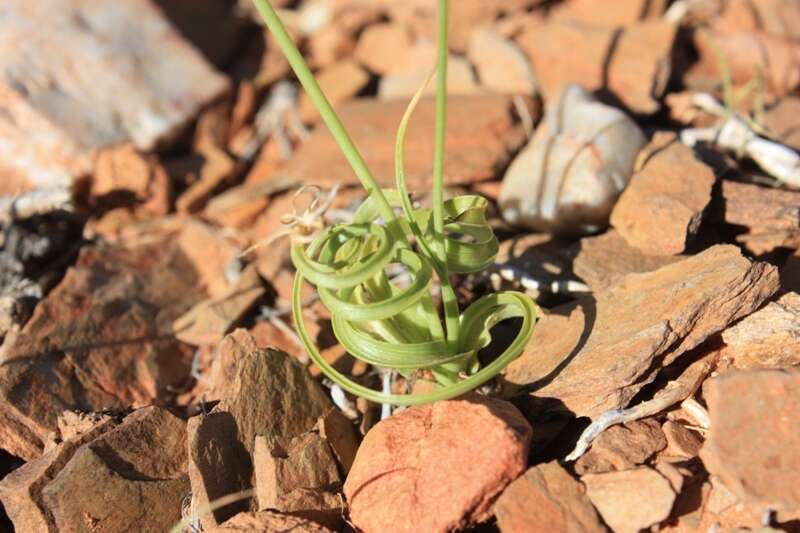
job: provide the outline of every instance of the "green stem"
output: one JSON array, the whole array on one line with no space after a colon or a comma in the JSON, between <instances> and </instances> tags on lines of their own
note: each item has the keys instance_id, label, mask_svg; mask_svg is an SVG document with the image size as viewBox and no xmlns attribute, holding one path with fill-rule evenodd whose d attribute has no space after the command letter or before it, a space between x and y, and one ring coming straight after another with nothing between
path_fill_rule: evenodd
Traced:
<instances>
[{"instance_id":1,"label":"green stem","mask_svg":"<svg viewBox=\"0 0 800 533\"><path fill-rule=\"evenodd\" d=\"M438 253L442 298L445 315L446 332L448 344L451 350L457 350L459 334L459 311L457 297L449 279L446 254L444 230L444 217L443 213L444 203L443 193L446 121L448 42L448 0L439 0L439 18L437 42L436 99L436 112L433 173L433 195L432 200L433 210L434 246Z\"/></svg>"},{"instance_id":2,"label":"green stem","mask_svg":"<svg viewBox=\"0 0 800 533\"><path fill-rule=\"evenodd\" d=\"M274 35L279 46L286 57L291 67L324 121L356 175L368 193L376 198L382 216L388 222L395 218L393 211L378 185L360 153L316 81L311 71L274 10L267 0L252 0L270 31Z\"/></svg>"}]
</instances>

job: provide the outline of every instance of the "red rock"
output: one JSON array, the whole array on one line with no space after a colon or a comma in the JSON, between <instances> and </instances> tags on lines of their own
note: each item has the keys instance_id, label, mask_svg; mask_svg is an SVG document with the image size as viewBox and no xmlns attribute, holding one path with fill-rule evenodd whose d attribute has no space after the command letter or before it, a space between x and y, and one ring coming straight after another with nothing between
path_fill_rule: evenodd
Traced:
<instances>
[{"instance_id":1,"label":"red rock","mask_svg":"<svg viewBox=\"0 0 800 533\"><path fill-rule=\"evenodd\" d=\"M359 445L353 424L346 418L338 408L331 408L327 413L320 418L317 424L317 430L322 438L326 440L335 455L343 473L347 474L351 468Z\"/></svg>"},{"instance_id":2,"label":"red rock","mask_svg":"<svg viewBox=\"0 0 800 533\"><path fill-rule=\"evenodd\" d=\"M617 231L611 229L605 233L598 236L586 237L580 240L572 265L574 272L596 292L600 292L610 287L623 279L627 274L650 272L667 265L682 260L681 256L665 256L647 255L638 249L628 244L625 240Z\"/></svg>"},{"instance_id":3,"label":"red rock","mask_svg":"<svg viewBox=\"0 0 800 533\"><path fill-rule=\"evenodd\" d=\"M6 2L0 52L9 74L0 86L0 101L6 111L0 125L0 135L5 141L0 153L4 178L0 193L14 194L13 186L27 188L68 183L72 178L90 172L92 150L131 139L138 149L148 150L175 136L200 108L227 90L228 80L213 69L191 45L184 41L154 4L145 0L129 0L92 7L77 1L60 2L47 8L20 0ZM137 37L138 46L127 46L132 35ZM44 28L60 28L59 32L40 32Z\"/></svg>"},{"instance_id":4,"label":"red rock","mask_svg":"<svg viewBox=\"0 0 800 533\"><path fill-rule=\"evenodd\" d=\"M311 432L295 438L286 449L264 437L256 437L253 458L259 510L275 510L309 519L336 530L342 526L343 501L340 495L342 481L333 452L325 439L316 433Z\"/></svg>"},{"instance_id":5,"label":"red rock","mask_svg":"<svg viewBox=\"0 0 800 533\"><path fill-rule=\"evenodd\" d=\"M571 411L577 416L594 417L607 410L624 407L661 367L670 363L731 323L755 310L778 289L777 269L764 263L750 263L735 246L715 246L697 255L645 274L630 274L614 286L587 299L555 308L538 323L526 351L506 369L505 379L512 384L525 387L536 398L559 400L551 408Z\"/></svg>"},{"instance_id":6,"label":"red rock","mask_svg":"<svg viewBox=\"0 0 800 533\"><path fill-rule=\"evenodd\" d=\"M768 102L774 100L790 93L800 84L800 61L798 57L800 50L800 43L760 31L739 31L722 33L718 31L712 31L713 43L710 39L708 32L698 32L694 34L694 44L698 51L700 58L687 75L691 84L707 83L711 81L717 83L722 77L717 49L724 55L732 81L735 86L742 86L762 74Z\"/></svg>"},{"instance_id":7,"label":"red rock","mask_svg":"<svg viewBox=\"0 0 800 533\"><path fill-rule=\"evenodd\" d=\"M575 463L575 472L580 475L588 473L601 473L611 471L626 470L645 463L649 458L667 446L667 441L657 421L653 419L641 420L611 427L599 435L593 442L589 451Z\"/></svg>"},{"instance_id":8,"label":"red rock","mask_svg":"<svg viewBox=\"0 0 800 533\"><path fill-rule=\"evenodd\" d=\"M88 411L149 405L155 401L167 402L189 377L192 351L171 337L169 323L205 295L198 285L198 278L173 241L162 236L146 244L128 247L114 246L84 247L74 267L70 268L61 282L37 306L33 315L19 335L7 337L4 343L0 379L0 447L20 457L31 459L40 454L49 433L57 428L57 419L64 409Z\"/></svg>"},{"instance_id":9,"label":"red rock","mask_svg":"<svg viewBox=\"0 0 800 533\"><path fill-rule=\"evenodd\" d=\"M784 368L800 364L800 295L791 291L722 332L722 339L726 346L723 352L724 356L733 359L733 365L738 368Z\"/></svg>"},{"instance_id":10,"label":"red rock","mask_svg":"<svg viewBox=\"0 0 800 533\"><path fill-rule=\"evenodd\" d=\"M138 411L128 417L117 427L79 449L71 460L42 491L43 500L53 516L56 530L63 531L82 523L96 530L123 531L133 523L143 530L163 530L169 528L180 519L181 503L189 488L186 472L185 423L162 409L153 407Z\"/></svg>"},{"instance_id":11,"label":"red rock","mask_svg":"<svg viewBox=\"0 0 800 533\"><path fill-rule=\"evenodd\" d=\"M181 251L198 274L201 287L205 289L211 297L217 297L225 295L230 289L231 283L228 272L233 261L237 260L241 250L231 240L226 238L223 233L196 219L189 219L181 228L177 238L177 243Z\"/></svg>"},{"instance_id":12,"label":"red rock","mask_svg":"<svg viewBox=\"0 0 800 533\"><path fill-rule=\"evenodd\" d=\"M572 20L610 27L622 27L637 23L642 20L651 20L661 18L666 10L667 0L652 1L648 0L619 0L615 2L614 9L609 9L605 5L589 0L572 0L558 5L553 10L552 17L559 19Z\"/></svg>"},{"instance_id":13,"label":"red rock","mask_svg":"<svg viewBox=\"0 0 800 533\"><path fill-rule=\"evenodd\" d=\"M689 429L684 425L677 422L668 421L663 424L662 429L666 438L667 444L665 454L671 457L689 458L696 457L703 443L703 439L695 432Z\"/></svg>"},{"instance_id":14,"label":"red rock","mask_svg":"<svg viewBox=\"0 0 800 533\"><path fill-rule=\"evenodd\" d=\"M420 47L431 53L428 59L434 59L434 47L431 43L419 44L409 52L410 59L406 60L406 66L394 73L381 78L378 89L378 99L383 100L401 100L407 103L422 86L434 68L435 62L429 64L425 61L413 61L417 57L426 55L425 51L419 52ZM481 92L473 68L465 58L458 56L450 56L448 60L447 81L448 95L468 95ZM434 95L436 90L435 74L422 93L425 95Z\"/></svg>"},{"instance_id":15,"label":"red rock","mask_svg":"<svg viewBox=\"0 0 800 533\"><path fill-rule=\"evenodd\" d=\"M252 451L256 434L271 436L285 441L310 430L321 416L329 410L331 404L322 388L308 374L306 369L285 353L267 349L250 353L239 361L236 374L216 408L217 411L230 413L236 419L240 440L248 451Z\"/></svg>"},{"instance_id":16,"label":"red rock","mask_svg":"<svg viewBox=\"0 0 800 533\"><path fill-rule=\"evenodd\" d=\"M237 531L249 533L261 532L266 533L293 531L312 533L331 533L331 530L312 521L271 511L263 511L251 513L241 512L219 526L213 526L203 530L208 533L223 533Z\"/></svg>"},{"instance_id":17,"label":"red rock","mask_svg":"<svg viewBox=\"0 0 800 533\"><path fill-rule=\"evenodd\" d=\"M797 126L796 118L800 113L800 98L795 96L787 96L778 101L775 105L769 108L764 115L763 120L763 125L775 139L788 146L796 150L800 150L800 130Z\"/></svg>"},{"instance_id":18,"label":"red rock","mask_svg":"<svg viewBox=\"0 0 800 533\"><path fill-rule=\"evenodd\" d=\"M504 533L523 533L537 531L568 532L577 531L588 532L602 532L606 530L586 494L586 490L583 484L573 478L556 462L552 462L538 465L530 469L507 487L495 504L494 511L500 531Z\"/></svg>"},{"instance_id":19,"label":"red rock","mask_svg":"<svg viewBox=\"0 0 800 533\"><path fill-rule=\"evenodd\" d=\"M800 292L800 251L796 250L793 254L787 257L780 269L781 283L782 289L793 292Z\"/></svg>"},{"instance_id":20,"label":"red rock","mask_svg":"<svg viewBox=\"0 0 800 533\"><path fill-rule=\"evenodd\" d=\"M295 184L294 180L288 179L274 179L266 182L236 186L210 199L206 206L204 217L223 226L239 229L247 229L251 227L258 216L266 209L270 202L270 196L289 188Z\"/></svg>"},{"instance_id":21,"label":"red rock","mask_svg":"<svg viewBox=\"0 0 800 533\"><path fill-rule=\"evenodd\" d=\"M660 460L655 463L654 467L663 477L667 479L671 487L676 494L680 494L684 484L685 477L691 477L692 473L690 469L685 466L680 465L676 466L677 463L672 463L666 460Z\"/></svg>"},{"instance_id":22,"label":"red rock","mask_svg":"<svg viewBox=\"0 0 800 533\"><path fill-rule=\"evenodd\" d=\"M242 357L237 361L235 374L220 392L221 400L207 416L194 417L188 422L189 446L189 475L195 502L201 507L222 496L253 487L253 453L256 436L263 435L286 447L291 439L312 429L319 419L331 406L324 392L303 367L286 354L275 350L246 350L248 340L242 338L246 333L234 333L242 347L231 351L231 355L238 352ZM201 518L201 523L210 527L223 522L238 512L249 510L251 502L244 500L215 511Z\"/></svg>"},{"instance_id":23,"label":"red rock","mask_svg":"<svg viewBox=\"0 0 800 533\"><path fill-rule=\"evenodd\" d=\"M489 27L477 27L471 31L467 53L469 59L475 67L482 87L494 92L528 95L532 96L537 90L537 84L529 61L516 44Z\"/></svg>"},{"instance_id":24,"label":"red rock","mask_svg":"<svg viewBox=\"0 0 800 533\"><path fill-rule=\"evenodd\" d=\"M250 266L245 269L240 278L229 290L227 294L199 302L173 323L173 330L177 339L192 345L214 344L220 342L223 338L237 322L241 320L266 293L266 289L257 272L255 266Z\"/></svg>"},{"instance_id":25,"label":"red rock","mask_svg":"<svg viewBox=\"0 0 800 533\"><path fill-rule=\"evenodd\" d=\"M192 176L195 180L176 200L176 208L179 213L194 213L202 210L209 198L227 183L231 182L238 170L236 162L222 149L212 144L207 143L199 149L199 155L202 159L202 163L196 176Z\"/></svg>"},{"instance_id":26,"label":"red rock","mask_svg":"<svg viewBox=\"0 0 800 533\"><path fill-rule=\"evenodd\" d=\"M165 171L152 157L148 157L137 151L131 143L126 144L100 151L96 160L91 181L90 194L102 202L102 197L117 195L132 195L136 203L136 211L140 213L164 215L169 211L172 191L171 183Z\"/></svg>"},{"instance_id":27,"label":"red rock","mask_svg":"<svg viewBox=\"0 0 800 533\"><path fill-rule=\"evenodd\" d=\"M447 134L448 155L445 165L445 179L448 184L463 184L495 177L496 169L508 161L510 154L522 141L522 129L513 124L511 97L498 95L460 96L449 99ZM408 102L380 102L372 100L355 100L342 106L338 111L343 122L381 186L395 186L394 151L396 129ZM356 178L328 131L319 126L280 171L308 183L325 186L356 183ZM434 99L425 98L421 100L409 125L406 143L406 173L410 190L420 191L429 189L433 154L432 134L434 121Z\"/></svg>"},{"instance_id":28,"label":"red rock","mask_svg":"<svg viewBox=\"0 0 800 533\"><path fill-rule=\"evenodd\" d=\"M353 54L355 43L352 34L337 24L329 24L309 36L307 48L306 58L309 64L313 68L324 68L345 59Z\"/></svg>"},{"instance_id":29,"label":"red rock","mask_svg":"<svg viewBox=\"0 0 800 533\"><path fill-rule=\"evenodd\" d=\"M668 480L656 471L648 467L640 467L635 469L597 474L586 474L581 479L586 485L589 498L598 510L604 521L615 533L637 533L668 518L675 499L675 495Z\"/></svg>"},{"instance_id":30,"label":"red rock","mask_svg":"<svg viewBox=\"0 0 800 533\"><path fill-rule=\"evenodd\" d=\"M452 3L450 15L450 32L448 36L450 49L461 53L468 47L468 43L471 32L476 26L483 24L491 24L497 19L501 12L517 14L526 10L536 3L529 0L464 0Z\"/></svg>"},{"instance_id":31,"label":"red rock","mask_svg":"<svg viewBox=\"0 0 800 533\"><path fill-rule=\"evenodd\" d=\"M747 4L736 2L729 2L724 4L723 8L714 21L714 28L722 33L734 33L738 31L744 31L761 30L777 37L791 39L800 37L797 26L800 21L800 7L792 3L787 3L780 0L754 0Z\"/></svg>"},{"instance_id":32,"label":"red rock","mask_svg":"<svg viewBox=\"0 0 800 533\"><path fill-rule=\"evenodd\" d=\"M371 71L379 75L393 74L403 67L407 54L412 45L411 35L403 25L391 22L375 24L367 27L359 38L355 51L355 58Z\"/></svg>"},{"instance_id":33,"label":"red rock","mask_svg":"<svg viewBox=\"0 0 800 533\"><path fill-rule=\"evenodd\" d=\"M715 178L713 170L695 157L692 150L678 142L674 134L656 134L650 144L643 149L644 153L653 154L648 157L640 170L634 174L628 186L620 197L611 215L611 223L629 244L651 255L672 255L682 253L691 239L698 231L704 211L710 200Z\"/></svg>"},{"instance_id":34,"label":"red rock","mask_svg":"<svg viewBox=\"0 0 800 533\"><path fill-rule=\"evenodd\" d=\"M488 518L494 500L506 486L525 470L531 433L530 426L512 405L501 401L472 396L469 400L452 400L407 409L377 424L366 435L345 483L345 492L350 508L350 517L356 528L368 533L374 531L450 531Z\"/></svg>"},{"instance_id":35,"label":"red rock","mask_svg":"<svg viewBox=\"0 0 800 533\"><path fill-rule=\"evenodd\" d=\"M253 337L246 329L238 328L226 335L216 347L216 354L211 365L210 378L212 385L212 390L208 395L209 400L219 400L227 393L227 389L236 377L238 365L243 359L260 348Z\"/></svg>"},{"instance_id":36,"label":"red rock","mask_svg":"<svg viewBox=\"0 0 800 533\"><path fill-rule=\"evenodd\" d=\"M106 420L86 432L69 439L35 459L33 459L10 473L0 481L0 500L13 523L18 531L47 531L49 526L53 526L52 517L48 516L42 500L42 490L65 466L81 446L117 425L116 420Z\"/></svg>"},{"instance_id":37,"label":"red rock","mask_svg":"<svg viewBox=\"0 0 800 533\"><path fill-rule=\"evenodd\" d=\"M800 419L800 370L756 370L727 373L705 382L704 391L711 419L711 428L700 455L708 471L717 476L739 498L745 501L781 510L800 511L800 486L796 483L800 470L800 434L797 430Z\"/></svg>"},{"instance_id":38,"label":"red rock","mask_svg":"<svg viewBox=\"0 0 800 533\"><path fill-rule=\"evenodd\" d=\"M0 497L13 519L18 531L52 530L57 531L125 531L134 523L143 530L165 531L180 519L181 501L189 488L186 473L185 423L165 410L154 406L134 412L119 423L113 420L102 421L92 429L60 444L42 457L24 465L0 482Z\"/></svg>"},{"instance_id":39,"label":"red rock","mask_svg":"<svg viewBox=\"0 0 800 533\"><path fill-rule=\"evenodd\" d=\"M800 241L800 192L763 187L744 183L723 180L721 190L724 208L721 218L725 223L747 229L746 233L736 237L746 248L756 254L766 253L781 247L797 247Z\"/></svg>"},{"instance_id":40,"label":"red rock","mask_svg":"<svg viewBox=\"0 0 800 533\"><path fill-rule=\"evenodd\" d=\"M533 64L534 72L548 101L554 101L568 83L579 83L591 91L606 88L618 98L632 111L640 113L652 113L658 110L659 104L656 99L664 93L670 74L669 60L677 28L674 24L662 21L646 21L620 28L606 27L555 19L544 24L531 27L518 37L518 42Z\"/></svg>"},{"instance_id":41,"label":"red rock","mask_svg":"<svg viewBox=\"0 0 800 533\"><path fill-rule=\"evenodd\" d=\"M104 413L85 413L73 411L65 411L58 416L57 425L57 430L53 435L53 439L47 443L45 450L47 452L54 448L59 444L64 441L72 440L101 426L106 422L114 419L110 414Z\"/></svg>"},{"instance_id":42,"label":"red rock","mask_svg":"<svg viewBox=\"0 0 800 533\"><path fill-rule=\"evenodd\" d=\"M369 81L369 74L352 59L346 59L325 67L315 74L317 81L328 100L333 106L337 106L355 97L366 85ZM305 92L300 95L298 108L301 117L305 122L310 122L319 118L318 112Z\"/></svg>"}]
</instances>

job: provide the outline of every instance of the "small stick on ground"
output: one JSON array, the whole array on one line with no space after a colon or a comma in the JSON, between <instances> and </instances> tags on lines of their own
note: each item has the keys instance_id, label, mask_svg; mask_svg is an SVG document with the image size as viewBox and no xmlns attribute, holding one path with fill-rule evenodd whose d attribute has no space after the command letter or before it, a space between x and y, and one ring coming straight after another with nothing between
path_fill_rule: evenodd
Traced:
<instances>
[{"instance_id":1,"label":"small stick on ground","mask_svg":"<svg viewBox=\"0 0 800 533\"><path fill-rule=\"evenodd\" d=\"M588 449L594 439L611 426L622 423L630 422L654 415L692 396L711 372L714 365L713 355L709 355L693 363L675 380L671 381L650 400L641 403L631 408L610 410L602 414L591 424L582 433L574 449L564 460L568 461L574 461L580 458Z\"/></svg>"}]
</instances>

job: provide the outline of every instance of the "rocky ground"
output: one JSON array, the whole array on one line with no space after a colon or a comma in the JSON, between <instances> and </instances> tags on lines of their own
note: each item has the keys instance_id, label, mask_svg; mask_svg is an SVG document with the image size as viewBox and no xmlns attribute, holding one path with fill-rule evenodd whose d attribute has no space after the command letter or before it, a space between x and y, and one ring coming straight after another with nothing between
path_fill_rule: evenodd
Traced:
<instances>
[{"instance_id":1,"label":"rocky ground","mask_svg":"<svg viewBox=\"0 0 800 533\"><path fill-rule=\"evenodd\" d=\"M456 280L463 303L503 286L526 290L546 311L525 351L492 386L455 400L381 414L381 406L341 394L309 362L292 328L288 305L293 271L285 239L244 252L278 232L299 185L340 186L327 221L346 220L365 194L247 0L120 0L112 2L5 0L0 19L0 530L101 532L228 531L567 531L800 531L800 189L800 4L792 0L453 0L452 5L446 181L449 193L477 192L493 202L492 224L503 243L495 264L485 274ZM395 132L408 100L434 66L436 11L433 0L278 0L283 17L381 185L393 186ZM426 97L411 120L405 149L409 187L424 205L430 193L434 104ZM309 294L303 312L326 359L355 380L380 389L381 374L348 356L335 341L326 309ZM392 384L399 393L413 386L398 378ZM513 325L494 329L501 339Z\"/></svg>"}]
</instances>

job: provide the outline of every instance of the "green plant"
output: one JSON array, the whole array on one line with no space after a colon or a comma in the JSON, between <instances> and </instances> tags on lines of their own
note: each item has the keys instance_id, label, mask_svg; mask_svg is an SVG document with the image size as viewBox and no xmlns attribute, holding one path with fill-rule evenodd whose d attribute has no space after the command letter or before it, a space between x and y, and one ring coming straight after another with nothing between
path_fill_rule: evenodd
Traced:
<instances>
[{"instance_id":1,"label":"green plant","mask_svg":"<svg viewBox=\"0 0 800 533\"><path fill-rule=\"evenodd\" d=\"M474 302L461 313L449 275L481 271L494 262L499 244L485 217L487 202L483 197L470 195L443 200L443 183L446 95L448 0L439 0L439 13L435 140L432 209L414 209L409 199L403 167L403 147L409 118L425 87L414 96L399 126L396 139L396 189L381 189L268 1L253 0L257 8L368 195L350 223L326 227L309 237L310 222L295 228L290 254L296 269L292 298L293 316L298 335L312 360L330 379L349 392L376 402L399 405L419 404L458 396L490 380L523 351L538 317L538 307L524 294L508 291L487 295ZM421 395L385 394L358 384L336 370L322 357L306 329L302 315L301 288L306 279L317 287L323 304L330 310L335 336L350 354L374 366L393 369L406 376L422 370L428 370L440 386L436 391ZM521 317L521 328L513 342L497 359L481 369L477 351L490 343L490 330L500 320ZM412 282L404 289L392 283L385 270L389 264L401 264L411 276ZM438 279L444 315L444 328L430 292L434 276Z\"/></svg>"}]
</instances>

